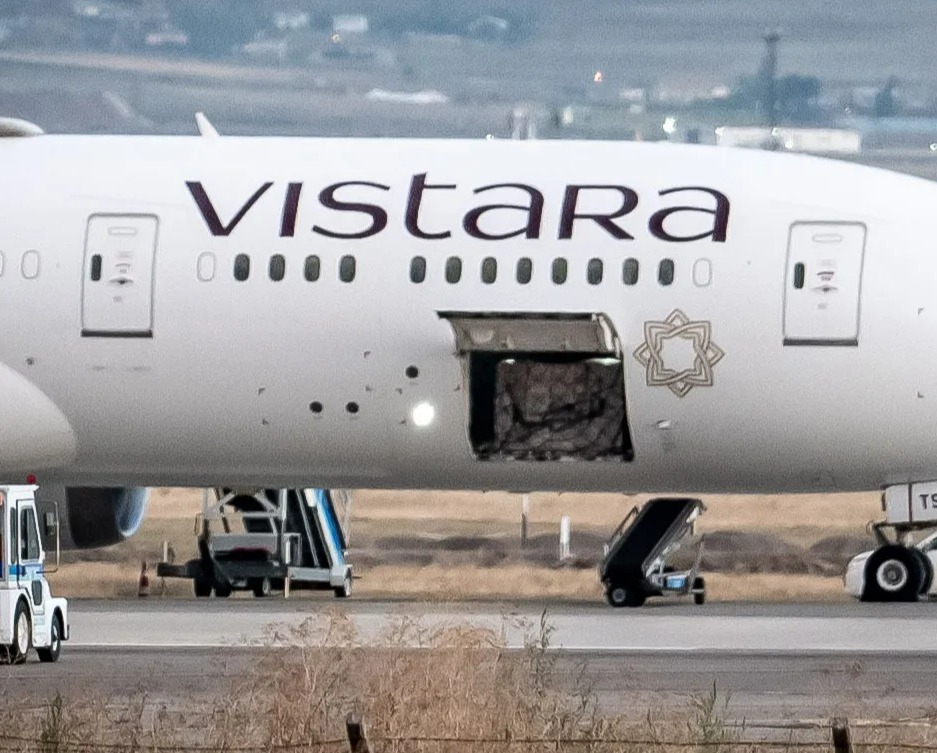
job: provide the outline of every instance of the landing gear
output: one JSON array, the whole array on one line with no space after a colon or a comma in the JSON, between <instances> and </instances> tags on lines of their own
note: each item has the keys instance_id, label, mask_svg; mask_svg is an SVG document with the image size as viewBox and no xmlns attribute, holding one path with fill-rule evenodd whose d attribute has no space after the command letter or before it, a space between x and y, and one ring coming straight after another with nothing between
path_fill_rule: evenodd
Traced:
<instances>
[{"instance_id":1,"label":"landing gear","mask_svg":"<svg viewBox=\"0 0 937 753\"><path fill-rule=\"evenodd\" d=\"M863 601L900 602L915 602L928 584L933 575L927 559L917 550L897 544L888 544L874 551L867 561L865 571L865 587L861 597Z\"/></svg>"}]
</instances>

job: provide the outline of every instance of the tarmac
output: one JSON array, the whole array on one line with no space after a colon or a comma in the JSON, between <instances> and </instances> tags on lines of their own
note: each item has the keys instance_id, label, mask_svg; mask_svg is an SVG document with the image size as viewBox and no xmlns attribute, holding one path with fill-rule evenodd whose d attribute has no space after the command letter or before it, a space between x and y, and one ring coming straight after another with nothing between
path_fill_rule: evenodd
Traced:
<instances>
[{"instance_id":1,"label":"tarmac","mask_svg":"<svg viewBox=\"0 0 937 753\"><path fill-rule=\"evenodd\" d=\"M58 664L0 667L0 683L18 698L96 691L123 697L137 694L178 704L219 694L256 661L264 648L294 644L329 645L326 629L338 619L354 627L358 644L378 650L391 645L427 651L427 636L437 627L469 625L492 631L507 647L519 649L546 636L545 645L555 653L560 678L586 678L601 707L630 710L640 717L650 709L685 709L696 698L716 690L727 703L727 717L740 720L818 719L841 715L865 719L926 718L935 713L933 679L937 674L937 602L906 605L786 605L720 604L700 606L661 601L633 611L583 603L424 603L397 601L338 601L319 594L300 599L152 600L133 602L72 601L71 634Z\"/></svg>"}]
</instances>

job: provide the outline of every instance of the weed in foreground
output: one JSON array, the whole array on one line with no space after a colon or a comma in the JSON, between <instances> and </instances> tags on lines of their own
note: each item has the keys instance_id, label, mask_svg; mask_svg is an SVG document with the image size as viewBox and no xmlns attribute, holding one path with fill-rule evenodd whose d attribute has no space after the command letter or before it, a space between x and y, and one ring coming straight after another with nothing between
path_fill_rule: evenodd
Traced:
<instances>
[{"instance_id":1,"label":"weed in foreground","mask_svg":"<svg viewBox=\"0 0 937 753\"><path fill-rule=\"evenodd\" d=\"M807 747L792 735L771 745L742 741L744 731L726 722L729 697L713 686L710 692L692 698L686 713L636 716L630 708L612 714L601 708L583 666L551 649L552 627L546 612L535 625L524 625L506 616L497 630L401 616L379 635L363 636L348 617L337 612L324 620L311 618L295 629L272 630L272 648L258 649L254 663L215 697L199 701L188 698L154 700L141 695L119 701L88 694L55 697L39 709L19 698L0 713L0 750L12 753L82 753L86 751L179 752L190 750L329 753L348 750L344 721L350 711L366 720L375 753L677 753L744 753L765 750L830 750L821 733L816 747ZM854 735L872 745L868 750L883 751L900 736L918 743L934 742L932 732L866 731ZM509 649L505 636L516 634L524 630L523 649Z\"/></svg>"}]
</instances>

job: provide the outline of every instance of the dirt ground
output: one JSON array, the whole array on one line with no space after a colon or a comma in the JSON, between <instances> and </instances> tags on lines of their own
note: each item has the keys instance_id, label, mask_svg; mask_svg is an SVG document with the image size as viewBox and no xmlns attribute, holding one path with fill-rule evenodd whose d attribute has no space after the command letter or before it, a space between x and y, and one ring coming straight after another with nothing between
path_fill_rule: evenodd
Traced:
<instances>
[{"instance_id":1,"label":"dirt ground","mask_svg":"<svg viewBox=\"0 0 937 753\"><path fill-rule=\"evenodd\" d=\"M531 494L528 546L520 547L521 496L507 493L381 491L353 492L350 516L349 559L357 569L356 594L372 597L420 597L432 599L552 598L566 600L594 600L602 598L595 568L601 558L603 543L627 511L647 497L610 494ZM698 522L697 534L705 536L704 566L712 600L826 601L843 599L841 576L846 560L872 543L865 524L881 515L878 493L840 495L724 496L704 497L707 510ZM53 576L55 586L64 596L114 598L135 597L141 562L152 568L159 559L163 541L169 541L178 562L195 555L195 518L201 508L202 491L187 489L157 489L152 492L149 513L139 533L127 542L105 549L67 553L61 571ZM558 529L563 514L571 517L571 560L559 562ZM152 595L189 596L192 585L185 581L161 582L153 578ZM676 560L695 557L695 541L690 540Z\"/></svg>"}]
</instances>

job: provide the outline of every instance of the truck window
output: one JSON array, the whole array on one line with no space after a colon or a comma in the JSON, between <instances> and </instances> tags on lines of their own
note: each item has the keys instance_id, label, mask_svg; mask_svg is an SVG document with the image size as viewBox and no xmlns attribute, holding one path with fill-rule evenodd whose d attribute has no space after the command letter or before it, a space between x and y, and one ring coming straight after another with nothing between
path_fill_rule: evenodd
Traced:
<instances>
[{"instance_id":1,"label":"truck window","mask_svg":"<svg viewBox=\"0 0 937 753\"><path fill-rule=\"evenodd\" d=\"M20 526L21 554L21 561L34 561L39 559L39 542L37 524L35 512L32 508L27 508L21 512Z\"/></svg>"},{"instance_id":2,"label":"truck window","mask_svg":"<svg viewBox=\"0 0 937 753\"><path fill-rule=\"evenodd\" d=\"M17 557L18 547L17 524L15 507L11 507L10 514L10 550L11 562ZM14 561L19 562L18 558Z\"/></svg>"}]
</instances>

